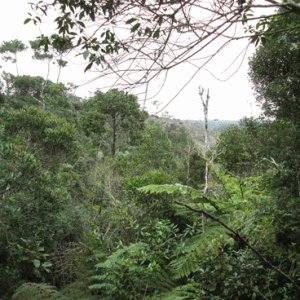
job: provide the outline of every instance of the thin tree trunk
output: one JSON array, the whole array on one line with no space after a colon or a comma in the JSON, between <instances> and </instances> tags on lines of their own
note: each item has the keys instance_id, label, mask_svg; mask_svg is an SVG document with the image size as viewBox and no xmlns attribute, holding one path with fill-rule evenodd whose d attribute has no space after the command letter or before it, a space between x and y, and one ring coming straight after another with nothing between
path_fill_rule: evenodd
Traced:
<instances>
[{"instance_id":1,"label":"thin tree trunk","mask_svg":"<svg viewBox=\"0 0 300 300\"><path fill-rule=\"evenodd\" d=\"M187 168L186 181L186 185L189 185L190 177L190 167L189 156L187 159Z\"/></svg>"},{"instance_id":2,"label":"thin tree trunk","mask_svg":"<svg viewBox=\"0 0 300 300\"><path fill-rule=\"evenodd\" d=\"M208 162L207 158L208 142L208 108L210 96L209 93L209 88L206 95L206 99L205 102L203 98L204 90L205 89L200 86L199 87L199 93L203 107L204 116L205 122L205 138L204 157L205 161L206 159L205 176L205 186L203 192L205 194L207 194L208 186ZM205 217L203 213L202 214L202 228L203 234L205 231ZM202 208L204 211L204 203L202 200Z\"/></svg>"},{"instance_id":3,"label":"thin tree trunk","mask_svg":"<svg viewBox=\"0 0 300 300\"><path fill-rule=\"evenodd\" d=\"M44 110L45 108L45 103L44 94L45 84L46 86L46 82L47 81L43 80L41 93L42 105Z\"/></svg>"},{"instance_id":4,"label":"thin tree trunk","mask_svg":"<svg viewBox=\"0 0 300 300\"><path fill-rule=\"evenodd\" d=\"M112 157L115 157L116 147L116 117L114 114L113 119L113 135L112 150Z\"/></svg>"},{"instance_id":5,"label":"thin tree trunk","mask_svg":"<svg viewBox=\"0 0 300 300\"><path fill-rule=\"evenodd\" d=\"M20 76L19 74L17 62L17 52L15 55L16 65L16 67L17 75Z\"/></svg>"},{"instance_id":6,"label":"thin tree trunk","mask_svg":"<svg viewBox=\"0 0 300 300\"><path fill-rule=\"evenodd\" d=\"M57 84L59 81L61 70L61 66L59 66L59 70L57 80Z\"/></svg>"},{"instance_id":7,"label":"thin tree trunk","mask_svg":"<svg viewBox=\"0 0 300 300\"><path fill-rule=\"evenodd\" d=\"M50 62L52 61L49 61L48 64L47 75L46 79L47 81L49 77L50 67Z\"/></svg>"},{"instance_id":8,"label":"thin tree trunk","mask_svg":"<svg viewBox=\"0 0 300 300\"><path fill-rule=\"evenodd\" d=\"M60 64L60 62L59 63L58 61L59 69L57 80L57 84L59 81L60 75L62 66ZM60 57L60 61L62 60L62 54Z\"/></svg>"}]
</instances>

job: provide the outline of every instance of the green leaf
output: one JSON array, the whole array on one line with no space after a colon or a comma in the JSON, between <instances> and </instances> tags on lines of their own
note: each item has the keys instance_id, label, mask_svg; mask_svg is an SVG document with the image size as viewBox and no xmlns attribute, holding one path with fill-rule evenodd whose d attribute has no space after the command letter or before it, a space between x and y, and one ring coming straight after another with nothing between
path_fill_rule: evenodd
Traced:
<instances>
[{"instance_id":1,"label":"green leaf","mask_svg":"<svg viewBox=\"0 0 300 300\"><path fill-rule=\"evenodd\" d=\"M164 17L160 16L158 22L158 23L160 26L163 22L163 18Z\"/></svg>"},{"instance_id":2,"label":"green leaf","mask_svg":"<svg viewBox=\"0 0 300 300\"><path fill-rule=\"evenodd\" d=\"M80 26L85 28L85 26L83 22L81 21L77 21L77 24L81 25Z\"/></svg>"},{"instance_id":3,"label":"green leaf","mask_svg":"<svg viewBox=\"0 0 300 300\"><path fill-rule=\"evenodd\" d=\"M83 54L83 58L85 59L89 56L89 52L87 49Z\"/></svg>"},{"instance_id":4,"label":"green leaf","mask_svg":"<svg viewBox=\"0 0 300 300\"><path fill-rule=\"evenodd\" d=\"M47 268L47 267L51 267L53 264L50 262L44 262L42 265L42 267Z\"/></svg>"},{"instance_id":5,"label":"green leaf","mask_svg":"<svg viewBox=\"0 0 300 300\"><path fill-rule=\"evenodd\" d=\"M92 46L92 49L96 51L98 51L100 47L99 45L94 45L96 46Z\"/></svg>"},{"instance_id":6,"label":"green leaf","mask_svg":"<svg viewBox=\"0 0 300 300\"><path fill-rule=\"evenodd\" d=\"M87 66L84 71L85 72L90 69L91 69L92 66L94 62L93 60L92 62L90 62Z\"/></svg>"},{"instance_id":7,"label":"green leaf","mask_svg":"<svg viewBox=\"0 0 300 300\"><path fill-rule=\"evenodd\" d=\"M126 24L130 24L138 19L135 18L132 18L128 20L127 19Z\"/></svg>"},{"instance_id":8,"label":"green leaf","mask_svg":"<svg viewBox=\"0 0 300 300\"><path fill-rule=\"evenodd\" d=\"M139 23L135 24L131 29L131 32L134 32L139 28L140 24L141 23Z\"/></svg>"},{"instance_id":9,"label":"green leaf","mask_svg":"<svg viewBox=\"0 0 300 300\"><path fill-rule=\"evenodd\" d=\"M26 24L30 22L31 20L31 18L27 18L24 22L24 24Z\"/></svg>"},{"instance_id":10,"label":"green leaf","mask_svg":"<svg viewBox=\"0 0 300 300\"><path fill-rule=\"evenodd\" d=\"M148 27L146 27L144 35L149 34L150 38L152 33L152 32L150 28Z\"/></svg>"},{"instance_id":11,"label":"green leaf","mask_svg":"<svg viewBox=\"0 0 300 300\"><path fill-rule=\"evenodd\" d=\"M95 13L93 9L90 13L90 17L94 23L95 20Z\"/></svg>"},{"instance_id":12,"label":"green leaf","mask_svg":"<svg viewBox=\"0 0 300 300\"><path fill-rule=\"evenodd\" d=\"M160 30L161 29L158 29L154 32L153 37L154 38L159 38Z\"/></svg>"},{"instance_id":13,"label":"green leaf","mask_svg":"<svg viewBox=\"0 0 300 300\"><path fill-rule=\"evenodd\" d=\"M35 267L35 268L39 268L40 266L40 261L36 259L32 261Z\"/></svg>"},{"instance_id":14,"label":"green leaf","mask_svg":"<svg viewBox=\"0 0 300 300\"><path fill-rule=\"evenodd\" d=\"M258 35L255 35L251 37L251 43L253 43L258 39Z\"/></svg>"},{"instance_id":15,"label":"green leaf","mask_svg":"<svg viewBox=\"0 0 300 300\"><path fill-rule=\"evenodd\" d=\"M20 259L24 261L28 260L29 258L24 256L23 255Z\"/></svg>"},{"instance_id":16,"label":"green leaf","mask_svg":"<svg viewBox=\"0 0 300 300\"><path fill-rule=\"evenodd\" d=\"M83 11L82 11L79 16L80 21L84 16L85 12Z\"/></svg>"}]
</instances>

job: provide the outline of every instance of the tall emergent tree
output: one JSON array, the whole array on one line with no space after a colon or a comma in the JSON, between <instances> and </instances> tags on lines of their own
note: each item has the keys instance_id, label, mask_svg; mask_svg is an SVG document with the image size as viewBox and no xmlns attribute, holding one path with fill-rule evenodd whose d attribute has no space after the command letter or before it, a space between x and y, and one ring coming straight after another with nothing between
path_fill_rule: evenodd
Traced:
<instances>
[{"instance_id":1,"label":"tall emergent tree","mask_svg":"<svg viewBox=\"0 0 300 300\"><path fill-rule=\"evenodd\" d=\"M48 79L50 70L50 64L53 59L53 54L46 52L39 48L39 41L37 40L33 41L29 41L31 48L34 52L34 54L32 57L33 59L43 61L47 63L47 73L46 80Z\"/></svg>"},{"instance_id":2,"label":"tall emergent tree","mask_svg":"<svg viewBox=\"0 0 300 300\"><path fill-rule=\"evenodd\" d=\"M11 61L11 62L16 64L16 68L17 74L19 77L19 72L17 62L17 56L19 52L26 51L26 50L28 47L19 40L15 39L16 40L8 41L4 41L0 47L0 53L4 55L2 57L7 63L7 61Z\"/></svg>"},{"instance_id":3,"label":"tall emergent tree","mask_svg":"<svg viewBox=\"0 0 300 300\"><path fill-rule=\"evenodd\" d=\"M100 92L96 92L96 95L83 104L83 112L81 118L81 126L86 133L89 134L93 132L97 134L101 134L108 131L110 138L111 154L114 158L118 145L118 141L121 135L127 135L129 140L129 144L133 144L138 136L140 131L144 126L144 122L148 114L144 111L140 110L140 106L137 101L137 97L114 88L106 93Z\"/></svg>"},{"instance_id":4,"label":"tall emergent tree","mask_svg":"<svg viewBox=\"0 0 300 300\"><path fill-rule=\"evenodd\" d=\"M71 38L63 36L58 36L57 34L53 34L51 37L52 46L52 50L56 55L57 57L56 61L58 65L59 71L58 70L57 84L59 81L60 76L61 72L61 69L67 66L68 62L67 60L63 59L63 58L67 53L71 51L73 47Z\"/></svg>"}]
</instances>

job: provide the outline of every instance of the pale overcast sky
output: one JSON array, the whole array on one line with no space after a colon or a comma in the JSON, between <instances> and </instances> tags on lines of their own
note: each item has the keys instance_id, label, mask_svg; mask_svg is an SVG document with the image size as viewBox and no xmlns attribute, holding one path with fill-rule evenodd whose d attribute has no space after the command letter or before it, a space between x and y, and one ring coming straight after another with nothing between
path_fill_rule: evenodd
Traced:
<instances>
[{"instance_id":1,"label":"pale overcast sky","mask_svg":"<svg viewBox=\"0 0 300 300\"><path fill-rule=\"evenodd\" d=\"M224 80L237 70L242 60L241 56L232 67L227 71L223 73L234 60L237 56L247 45L248 40L242 40L232 44L210 62L206 67L209 71L203 69L197 73L193 79L178 95L167 107L164 111L167 111L176 118L183 119L203 119L203 110L198 93L198 86L202 85L205 89L210 88L210 96L209 119L238 120L245 116L259 116L259 110L256 105L251 86L247 76L248 66L248 58L246 57L237 73L225 82L217 80L215 77ZM0 23L1 29L0 42L18 39L29 45L28 40L33 40L40 34L39 27L32 24L23 25L24 20L27 18L30 7L25 0L11 0L2 2L0 14ZM156 108L151 103L156 100L162 103L160 108L170 101L189 80L195 71L194 66L181 66L172 70L168 76L168 80L162 91L153 99L147 101L147 107L149 111L155 112ZM20 75L45 76L47 72L47 66L42 62L36 62L31 59L32 52L28 49L27 52L19 55L19 69ZM82 60L74 60L63 70L60 78L63 83L72 82L77 85L81 85L84 81L91 77L92 74L84 74L83 69ZM77 90L80 96L86 95L105 85L103 79L81 87ZM15 66L1 60L2 70L16 74ZM56 82L57 74L56 66L52 66L49 79ZM43 33L48 34L47 29L47 23L41 27ZM247 56L254 52L254 46L250 45Z\"/></svg>"}]
</instances>

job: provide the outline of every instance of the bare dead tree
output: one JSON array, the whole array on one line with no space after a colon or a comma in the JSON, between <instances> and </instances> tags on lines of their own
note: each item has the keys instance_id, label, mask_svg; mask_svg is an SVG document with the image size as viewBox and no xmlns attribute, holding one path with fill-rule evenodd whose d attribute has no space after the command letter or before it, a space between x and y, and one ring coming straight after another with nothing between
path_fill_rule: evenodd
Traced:
<instances>
[{"instance_id":1,"label":"bare dead tree","mask_svg":"<svg viewBox=\"0 0 300 300\"><path fill-rule=\"evenodd\" d=\"M208 109L210 96L209 93L209 89L207 90L206 99L205 101L203 97L205 91L203 87L199 86L199 91L198 91L201 101L203 108L204 118L205 124L204 128L205 138L204 152L203 154L205 161L206 159L205 172L205 186L203 192L205 194L207 194L208 188L208 168L209 164L207 156L207 151L209 146L208 143ZM205 228L205 217L203 213L202 216L202 230L204 234ZM202 208L204 211L204 203L202 200Z\"/></svg>"},{"instance_id":2,"label":"bare dead tree","mask_svg":"<svg viewBox=\"0 0 300 300\"><path fill-rule=\"evenodd\" d=\"M205 179L205 186L203 192L205 194L207 194L208 186L208 167L209 163L207 159L207 151L209 147L208 138L208 109L210 96L209 93L209 89L207 90L206 99L205 101L203 97L205 91L203 87L199 86L199 94L203 108L204 118L205 124L204 128L205 138L205 143L203 155L206 160Z\"/></svg>"}]
</instances>

